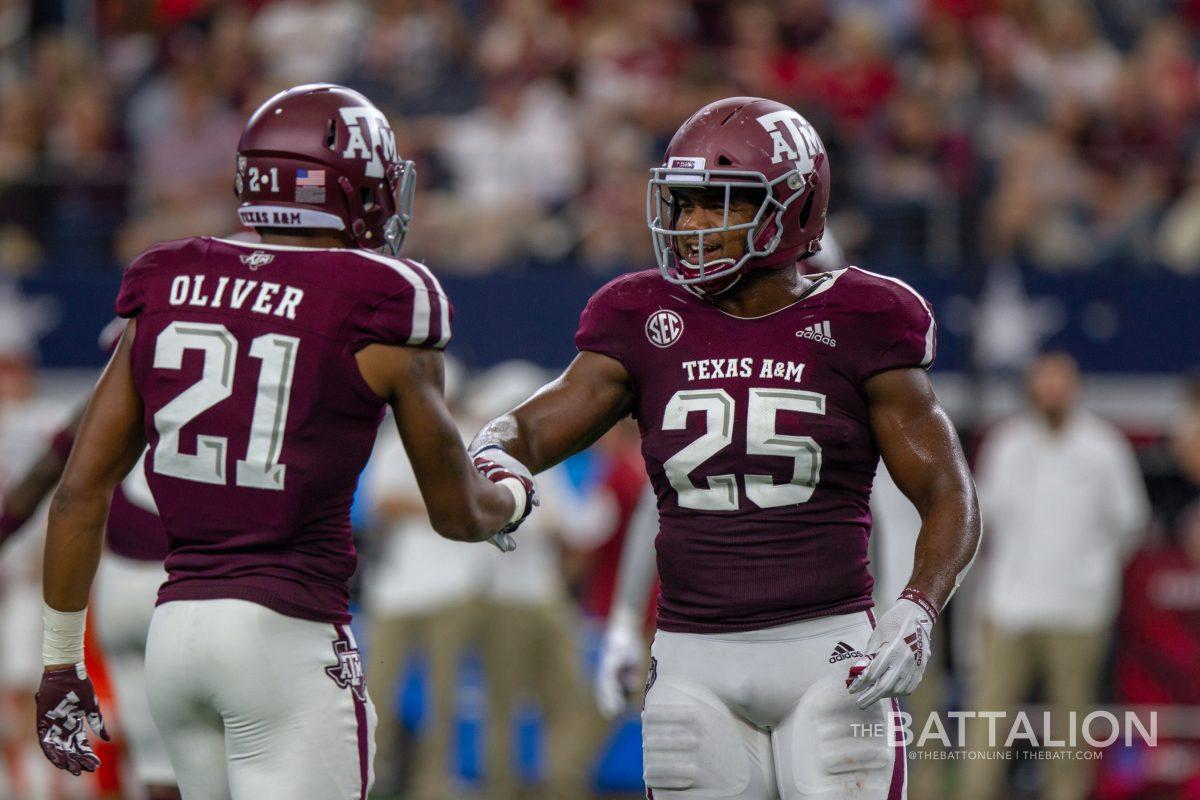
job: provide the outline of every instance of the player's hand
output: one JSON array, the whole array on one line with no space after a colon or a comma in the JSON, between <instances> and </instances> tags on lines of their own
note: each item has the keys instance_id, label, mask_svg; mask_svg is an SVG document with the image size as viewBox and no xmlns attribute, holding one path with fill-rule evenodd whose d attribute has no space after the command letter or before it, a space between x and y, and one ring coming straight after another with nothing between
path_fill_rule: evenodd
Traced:
<instances>
[{"instance_id":1,"label":"player's hand","mask_svg":"<svg viewBox=\"0 0 1200 800\"><path fill-rule=\"evenodd\" d=\"M931 642L932 628L937 615L933 605L922 594L907 589L901 597L880 619L868 642L865 657L852 665L847 681L850 694L855 695L858 708L865 709L885 698L906 696L914 690L921 680L932 653Z\"/></svg>"},{"instance_id":2,"label":"player's hand","mask_svg":"<svg viewBox=\"0 0 1200 800\"><path fill-rule=\"evenodd\" d=\"M614 613L606 630L595 687L597 705L602 714L609 719L616 717L627 707L630 697L639 691L644 676L645 660L644 641L635 622L619 620Z\"/></svg>"},{"instance_id":3,"label":"player's hand","mask_svg":"<svg viewBox=\"0 0 1200 800\"><path fill-rule=\"evenodd\" d=\"M495 483L504 485L512 491L518 503L519 516L490 538L488 541L503 552L511 552L516 546L515 540L509 534L517 529L539 503L532 475L524 465L498 448L492 447L474 455L472 464L487 479Z\"/></svg>"},{"instance_id":4,"label":"player's hand","mask_svg":"<svg viewBox=\"0 0 1200 800\"><path fill-rule=\"evenodd\" d=\"M110 741L96 700L94 688L82 663L72 668L45 670L36 698L38 739L45 755L52 764L75 775L94 771L101 761L92 751L84 725L84 720L102 740Z\"/></svg>"}]
</instances>

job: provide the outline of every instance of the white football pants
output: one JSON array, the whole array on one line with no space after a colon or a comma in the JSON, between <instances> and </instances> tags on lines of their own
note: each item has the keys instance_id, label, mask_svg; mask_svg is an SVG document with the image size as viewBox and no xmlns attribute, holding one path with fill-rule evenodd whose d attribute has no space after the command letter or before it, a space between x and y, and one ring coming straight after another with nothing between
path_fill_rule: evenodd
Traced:
<instances>
[{"instance_id":1,"label":"white football pants","mask_svg":"<svg viewBox=\"0 0 1200 800\"><path fill-rule=\"evenodd\" d=\"M175 785L176 781L166 748L152 720L145 683L145 655L148 635L159 587L168 578L161 562L132 560L106 552L101 559L97 575L93 611L106 663L116 696L119 728L127 742L135 776L142 785L165 786Z\"/></svg>"},{"instance_id":2,"label":"white football pants","mask_svg":"<svg viewBox=\"0 0 1200 800\"><path fill-rule=\"evenodd\" d=\"M844 682L851 667L862 656L873 627L868 611L741 633L685 634L659 631L655 637L642 719L645 781L653 800L734 798L745 800L897 800L905 797L906 768L903 744L889 734L888 715L897 715L895 700L884 700L864 712L858 709Z\"/></svg>"},{"instance_id":3,"label":"white football pants","mask_svg":"<svg viewBox=\"0 0 1200 800\"><path fill-rule=\"evenodd\" d=\"M348 627L290 618L253 603L237 600L173 601L155 609L147 650L147 681L152 716L166 744L184 800L365 800L373 782L375 710L367 694L358 652Z\"/></svg>"}]
</instances>

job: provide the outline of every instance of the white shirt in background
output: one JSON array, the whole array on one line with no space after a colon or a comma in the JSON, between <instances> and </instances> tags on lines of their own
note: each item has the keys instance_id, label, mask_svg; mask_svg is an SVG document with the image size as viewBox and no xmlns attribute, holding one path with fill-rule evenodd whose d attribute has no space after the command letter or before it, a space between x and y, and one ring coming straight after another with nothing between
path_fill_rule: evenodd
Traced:
<instances>
[{"instance_id":1,"label":"white shirt in background","mask_svg":"<svg viewBox=\"0 0 1200 800\"><path fill-rule=\"evenodd\" d=\"M485 550L494 549L488 544L457 542L443 538L434 531L425 514L418 514L403 519L382 531L378 557L368 567L364 589L364 601L370 614L401 615L426 613L467 601L479 592L478 580L484 569ZM422 502L416 478L399 437L393 426L385 424L371 459L366 484L369 501L374 504L387 495L399 495L418 503Z\"/></svg>"},{"instance_id":2,"label":"white shirt in background","mask_svg":"<svg viewBox=\"0 0 1200 800\"><path fill-rule=\"evenodd\" d=\"M560 557L563 545L586 549L597 546L614 524L616 510L610 497L597 493L582 495L571 487L564 469L557 466L535 477L540 504L516 532L517 550L503 554L487 543L465 543L446 540L435 532L424 514L407 517L383 532L377 556L367 568L364 597L367 610L374 614L419 614L478 598L508 605L537 605L554 602L566 597ZM421 498L416 479L398 435L386 425L370 461L366 482L369 503L376 505L384 496L398 495L419 503Z\"/></svg>"},{"instance_id":3,"label":"white shirt in background","mask_svg":"<svg viewBox=\"0 0 1200 800\"><path fill-rule=\"evenodd\" d=\"M977 484L985 527L984 608L992 622L1009 629L1093 629L1110 624L1118 605L1124 556L1133 548L1149 517L1149 506L1142 477L1129 441L1114 427L1088 412L1078 411L1056 433L1031 413L1000 423L984 444L977 471Z\"/></svg>"}]
</instances>

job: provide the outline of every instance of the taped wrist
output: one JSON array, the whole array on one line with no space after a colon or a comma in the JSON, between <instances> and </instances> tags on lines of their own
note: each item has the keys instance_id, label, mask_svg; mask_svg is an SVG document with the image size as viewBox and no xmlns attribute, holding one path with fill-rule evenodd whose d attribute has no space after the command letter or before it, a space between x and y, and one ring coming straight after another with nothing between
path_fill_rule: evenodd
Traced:
<instances>
[{"instance_id":1,"label":"taped wrist","mask_svg":"<svg viewBox=\"0 0 1200 800\"><path fill-rule=\"evenodd\" d=\"M507 523L514 524L522 520L526 515L529 497L525 485L519 478L509 477L500 481L496 484L505 488L512 494L514 501L514 511Z\"/></svg>"},{"instance_id":2,"label":"taped wrist","mask_svg":"<svg viewBox=\"0 0 1200 800\"><path fill-rule=\"evenodd\" d=\"M82 663L84 656L84 633L86 621L86 609L74 612L63 612L57 610L43 603L43 634L42 657L44 666Z\"/></svg>"}]
</instances>

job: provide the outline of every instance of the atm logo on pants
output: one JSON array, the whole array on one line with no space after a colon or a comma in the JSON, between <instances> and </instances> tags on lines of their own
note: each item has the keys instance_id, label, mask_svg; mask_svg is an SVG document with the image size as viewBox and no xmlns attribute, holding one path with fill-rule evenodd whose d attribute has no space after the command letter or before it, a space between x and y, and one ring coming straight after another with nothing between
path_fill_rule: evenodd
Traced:
<instances>
[{"instance_id":1,"label":"atm logo on pants","mask_svg":"<svg viewBox=\"0 0 1200 800\"><path fill-rule=\"evenodd\" d=\"M365 702L366 696L365 680L360 655L353 641L345 638L339 638L332 643L338 663L325 669L326 674L341 688L350 688L358 699Z\"/></svg>"}]
</instances>

